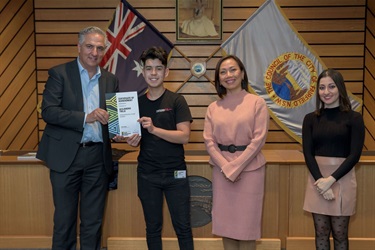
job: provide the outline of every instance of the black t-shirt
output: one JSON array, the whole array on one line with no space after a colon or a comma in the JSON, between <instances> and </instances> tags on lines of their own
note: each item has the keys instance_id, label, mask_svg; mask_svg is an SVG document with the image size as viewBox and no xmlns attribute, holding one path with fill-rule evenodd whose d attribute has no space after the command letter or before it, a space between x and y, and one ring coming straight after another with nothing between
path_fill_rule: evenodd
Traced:
<instances>
[{"instance_id":1,"label":"black t-shirt","mask_svg":"<svg viewBox=\"0 0 375 250\"><path fill-rule=\"evenodd\" d=\"M186 166L184 156L184 149L183 145L169 142L149 133L147 129L141 129L142 136L140 144L140 152L138 158L138 172L147 173L155 173L172 172L176 170L185 170ZM164 94L159 98L153 101L148 99L146 95L141 96L139 99L139 103L140 117L146 116L151 118L154 126L168 130L176 130L176 125L181 122L192 121L192 117L186 101L184 97L168 90L165 90Z\"/></svg>"},{"instance_id":2,"label":"black t-shirt","mask_svg":"<svg viewBox=\"0 0 375 250\"><path fill-rule=\"evenodd\" d=\"M320 116L317 116L314 112L306 115L303 122L302 139L303 137L303 149L306 163L314 179L316 180L322 177L315 159L315 156L337 157L347 158L336 171L331 174L336 180L338 180L351 170L359 160L363 148L365 132L363 119L360 113L351 110L347 112L341 111L338 106L337 108L327 109L323 109Z\"/></svg>"}]
</instances>

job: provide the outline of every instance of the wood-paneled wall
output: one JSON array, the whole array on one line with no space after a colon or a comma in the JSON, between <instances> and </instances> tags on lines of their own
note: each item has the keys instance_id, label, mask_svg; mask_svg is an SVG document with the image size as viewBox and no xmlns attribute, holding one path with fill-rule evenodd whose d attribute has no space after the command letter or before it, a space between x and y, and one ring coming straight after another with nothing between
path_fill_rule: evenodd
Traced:
<instances>
[{"instance_id":1,"label":"wood-paneled wall","mask_svg":"<svg viewBox=\"0 0 375 250\"><path fill-rule=\"evenodd\" d=\"M37 119L35 110L36 104L35 95L30 95L36 88L39 102L48 75L47 70L51 67L71 60L77 56L77 32L85 26L94 25L106 29L117 5L120 0L93 0L89 1L65 0L27 0L23 1L9 0L0 4L0 17L7 21L0 24L1 35L0 52L1 65L0 70L1 85L0 89L1 97L0 114L0 146L4 149L29 149L36 148L38 139L35 135L37 129L40 137L45 125L41 118ZM348 89L357 96L364 99L364 114L367 132L365 149L375 149L373 116L369 110L374 110L375 101L370 93L374 82L371 66L372 55L371 48L374 23L373 1L359 0L277 0L278 3L300 34L311 46L328 66L341 70L346 80ZM176 15L175 10L176 0L128 0L132 5L161 32L177 45L171 60L171 72L165 85L173 91L177 91L186 97L194 117L190 142L185 148L190 149L204 149L202 134L203 120L207 105L216 99L215 89L209 80L213 80L213 72L217 61L221 54L218 50L220 45L214 42L210 44L183 44L176 41ZM264 1L260 0L223 0L223 40L228 38ZM283 131L272 119L265 149L300 149L301 145ZM196 78L191 75L189 61L207 60L207 77ZM36 24L28 29L28 23L23 14L24 21L15 17L34 2L34 9L28 7L30 22ZM29 77L19 69L21 65L14 63L20 62L34 73ZM15 48L19 49L21 59L15 60L16 56L5 56L14 53ZM29 56L18 48L31 48L33 53ZM14 90L6 99L3 94L5 90ZM20 90L20 84L24 88L30 84L30 89ZM22 36L23 44L15 34ZM11 25L13 19L19 26ZM18 118L9 118L16 113ZM126 147L126 145L114 145L118 147ZM36 64L32 58L36 56ZM19 9L16 13L13 9ZM31 99L35 102L27 101Z\"/></svg>"},{"instance_id":2,"label":"wood-paneled wall","mask_svg":"<svg viewBox=\"0 0 375 250\"><path fill-rule=\"evenodd\" d=\"M38 116L35 108L37 104L36 75L36 64L34 18L33 0L2 0L0 3L0 103L0 149L19 149L23 148L32 149L37 147L39 139Z\"/></svg>"},{"instance_id":3,"label":"wood-paneled wall","mask_svg":"<svg viewBox=\"0 0 375 250\"><path fill-rule=\"evenodd\" d=\"M374 139L375 135L375 76L375 1L371 0L367 0L366 17L365 44L364 67L364 79L363 102L364 102L363 115L367 130L366 129L366 134L365 141L367 148L374 150L375 148L375 143Z\"/></svg>"}]
</instances>

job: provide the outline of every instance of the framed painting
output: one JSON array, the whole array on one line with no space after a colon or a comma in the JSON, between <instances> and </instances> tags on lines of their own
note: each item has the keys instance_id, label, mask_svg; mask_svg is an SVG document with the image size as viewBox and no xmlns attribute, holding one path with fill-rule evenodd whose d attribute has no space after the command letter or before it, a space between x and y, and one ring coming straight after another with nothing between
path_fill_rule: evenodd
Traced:
<instances>
[{"instance_id":1,"label":"framed painting","mask_svg":"<svg viewBox=\"0 0 375 250\"><path fill-rule=\"evenodd\" d=\"M220 41L222 40L222 0L176 0L176 42L188 42L205 41L209 42Z\"/></svg>"}]
</instances>

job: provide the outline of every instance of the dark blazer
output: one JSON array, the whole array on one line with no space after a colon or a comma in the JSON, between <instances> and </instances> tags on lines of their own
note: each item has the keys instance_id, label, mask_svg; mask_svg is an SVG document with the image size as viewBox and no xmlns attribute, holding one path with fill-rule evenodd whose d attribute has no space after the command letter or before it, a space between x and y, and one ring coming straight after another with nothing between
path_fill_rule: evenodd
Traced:
<instances>
[{"instance_id":1,"label":"dark blazer","mask_svg":"<svg viewBox=\"0 0 375 250\"><path fill-rule=\"evenodd\" d=\"M41 140L38 147L37 158L44 161L49 168L58 172L63 172L67 170L73 161L78 150L83 133L84 119L85 115L84 111L83 96L79 70L77 60L51 68L48 72L49 76L43 93L42 110L42 118L47 123ZM105 93L109 93L118 92L118 81L117 77L105 70L101 68L101 76L99 79L99 92L100 96L99 107L106 110ZM108 125L102 125L103 149L103 157L108 174L112 173L112 158L111 145L108 130Z\"/></svg>"}]
</instances>

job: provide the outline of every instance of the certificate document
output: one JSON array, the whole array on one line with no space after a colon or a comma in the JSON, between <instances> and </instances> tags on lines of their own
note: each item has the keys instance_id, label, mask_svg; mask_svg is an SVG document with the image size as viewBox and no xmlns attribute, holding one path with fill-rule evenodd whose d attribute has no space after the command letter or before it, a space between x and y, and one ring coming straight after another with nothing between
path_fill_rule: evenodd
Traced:
<instances>
[{"instance_id":1,"label":"certificate document","mask_svg":"<svg viewBox=\"0 0 375 250\"><path fill-rule=\"evenodd\" d=\"M138 134L141 135L141 130L139 122L137 121L139 118L138 95L136 91L129 92L106 93L106 102L107 110L109 113L109 125L108 123L110 138L112 138L116 135L121 135L127 137L134 134Z\"/></svg>"}]
</instances>

